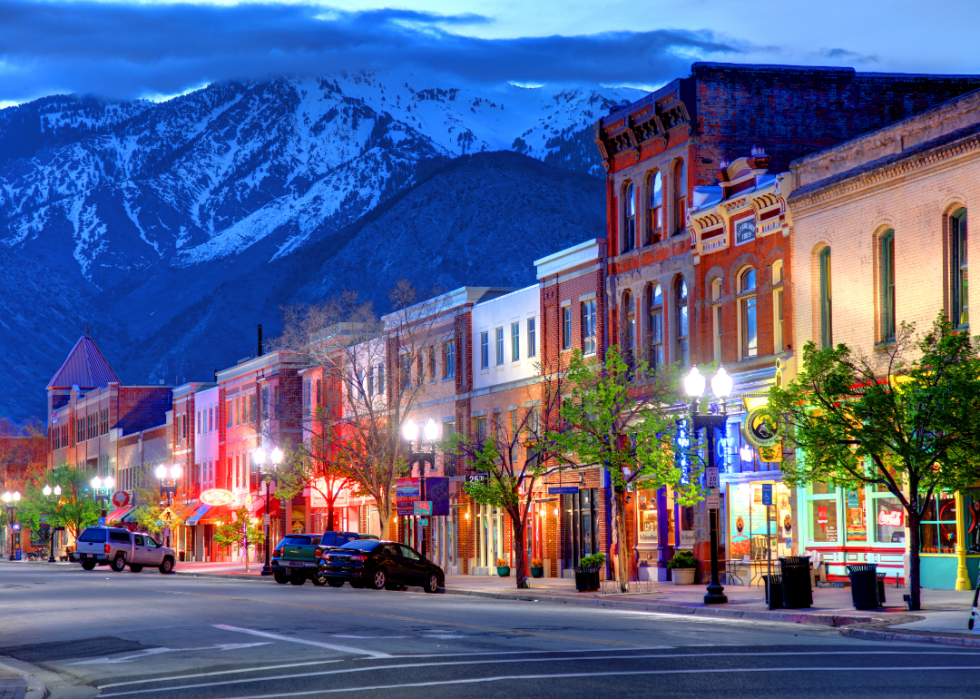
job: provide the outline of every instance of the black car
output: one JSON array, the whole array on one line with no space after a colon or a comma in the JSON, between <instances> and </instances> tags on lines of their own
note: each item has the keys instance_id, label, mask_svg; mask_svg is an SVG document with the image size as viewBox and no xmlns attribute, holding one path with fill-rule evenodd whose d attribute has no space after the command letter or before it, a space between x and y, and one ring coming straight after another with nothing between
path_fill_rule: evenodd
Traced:
<instances>
[{"instance_id":1,"label":"black car","mask_svg":"<svg viewBox=\"0 0 980 699\"><path fill-rule=\"evenodd\" d=\"M396 542L373 540L356 540L324 553L318 571L318 576L322 576L330 586L339 587L348 582L355 588L369 587L376 589L400 590L407 586L422 586L427 593L435 593L444 586L445 575L441 567L429 561L411 547Z\"/></svg>"}]
</instances>

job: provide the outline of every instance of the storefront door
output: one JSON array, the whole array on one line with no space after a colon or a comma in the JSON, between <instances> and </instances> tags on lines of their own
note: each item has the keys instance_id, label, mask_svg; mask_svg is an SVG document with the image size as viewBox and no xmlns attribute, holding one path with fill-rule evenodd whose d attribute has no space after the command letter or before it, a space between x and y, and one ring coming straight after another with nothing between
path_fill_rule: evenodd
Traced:
<instances>
[{"instance_id":1,"label":"storefront door","mask_svg":"<svg viewBox=\"0 0 980 699\"><path fill-rule=\"evenodd\" d=\"M600 548L598 520L599 516L598 503L598 489L581 489L578 493L562 495L562 552L563 568L574 568L583 556L598 552Z\"/></svg>"}]
</instances>

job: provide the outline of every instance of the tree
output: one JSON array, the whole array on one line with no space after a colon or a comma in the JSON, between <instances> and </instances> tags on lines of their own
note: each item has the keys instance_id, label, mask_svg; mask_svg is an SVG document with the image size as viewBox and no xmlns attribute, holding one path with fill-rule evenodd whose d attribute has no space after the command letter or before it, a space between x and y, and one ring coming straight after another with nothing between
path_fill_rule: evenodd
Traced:
<instances>
[{"instance_id":1,"label":"tree","mask_svg":"<svg viewBox=\"0 0 980 699\"><path fill-rule=\"evenodd\" d=\"M309 485L314 474L331 483L349 482L359 495L373 497L379 512L381 535L383 539L394 510L395 479L407 471L408 448L401 436L402 427L428 390L416 368L426 369L437 347L458 365L460 329L454 316L443 313L445 307L442 298L420 301L420 294L404 279L389 293L392 311L382 319L376 315L370 302L361 302L356 292L346 292L324 303L284 309L283 335L274 343L280 348L305 356L307 365L321 370L320 388L312 391L317 403L315 437L313 416L304 413L305 480ZM305 413L308 404L300 401Z\"/></svg>"},{"instance_id":2,"label":"tree","mask_svg":"<svg viewBox=\"0 0 980 699\"><path fill-rule=\"evenodd\" d=\"M676 502L687 505L700 499L700 462L696 457L696 445L690 437L686 446L678 446L679 422L687 413L676 413L677 406L686 406L685 399L677 392L678 380L675 372L664 370L652 373L644 360L622 355L615 344L607 350L604 363L595 358L586 358L576 349L570 360L566 379L571 393L562 410L562 430L549 433L549 437L563 447L563 458L570 467L602 466L608 474L612 488L613 543L616 547L618 583L622 591L629 591L625 505L626 495L631 486L642 479L657 488L668 486L673 489Z\"/></svg>"},{"instance_id":3,"label":"tree","mask_svg":"<svg viewBox=\"0 0 980 699\"><path fill-rule=\"evenodd\" d=\"M160 492L158 485L136 486L135 493L135 501L137 506L132 515L140 531L160 534L169 526L172 532L195 513L200 503L188 487L178 487L172 498L172 504L168 505L166 494ZM137 484L153 483L154 479L149 471L149 465L145 465L143 474L135 479ZM164 513L170 511L170 521L165 520ZM181 478L180 483L188 482Z\"/></svg>"},{"instance_id":4,"label":"tree","mask_svg":"<svg viewBox=\"0 0 980 699\"><path fill-rule=\"evenodd\" d=\"M37 529L42 516L54 527L64 527L73 538L77 538L82 530L97 523L102 509L95 500L89 486L91 474L64 463L57 466L42 479L31 480L18 510L18 517L23 521L29 522L32 529ZM48 484L53 490L58 485L61 489L60 495L45 496L42 489Z\"/></svg>"},{"instance_id":5,"label":"tree","mask_svg":"<svg viewBox=\"0 0 980 699\"><path fill-rule=\"evenodd\" d=\"M255 550L264 544L264 537L262 527L257 520L251 517L247 507L241 507L224 520L225 521L217 527L213 535L213 540L221 546L232 546L237 545L243 548L246 561L246 570L248 561L248 550L250 546Z\"/></svg>"},{"instance_id":6,"label":"tree","mask_svg":"<svg viewBox=\"0 0 980 699\"><path fill-rule=\"evenodd\" d=\"M876 350L874 357L857 356L844 344L820 350L810 341L804 348L801 372L786 389L771 388L766 420L784 442L782 466L787 481L795 485L826 481L851 490L869 485L883 486L902 504L909 530L909 562L910 610L920 609L920 521L935 492L955 491L974 484L980 477L980 368L975 345L967 335L957 333L942 312L927 333L917 337L913 324L903 323L894 343Z\"/></svg>"},{"instance_id":7,"label":"tree","mask_svg":"<svg viewBox=\"0 0 980 699\"><path fill-rule=\"evenodd\" d=\"M563 447L552 435L561 429L561 410L563 379L560 375L549 377L539 366L541 399L540 405L512 413L512 422L509 426L498 419L491 425L487 434L454 434L443 439L443 449L447 454L466 459L476 471L486 473L486 480L469 482L464 487L466 493L479 503L501 508L508 513L513 530L512 549L517 572L516 583L518 588L528 588L525 555L525 534L536 485L563 467L557 460ZM529 388L528 399L534 397Z\"/></svg>"}]
</instances>

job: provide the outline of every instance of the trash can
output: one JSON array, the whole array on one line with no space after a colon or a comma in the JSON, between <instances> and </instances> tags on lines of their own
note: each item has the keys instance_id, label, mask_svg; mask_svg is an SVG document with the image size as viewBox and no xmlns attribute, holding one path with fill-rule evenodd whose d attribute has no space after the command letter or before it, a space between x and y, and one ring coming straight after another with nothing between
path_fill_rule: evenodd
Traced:
<instances>
[{"instance_id":1,"label":"trash can","mask_svg":"<svg viewBox=\"0 0 980 699\"><path fill-rule=\"evenodd\" d=\"M879 599L880 606L884 605L886 601L885 590L885 573L880 573L882 574L877 574L877 584Z\"/></svg>"},{"instance_id":2,"label":"trash can","mask_svg":"<svg viewBox=\"0 0 980 699\"><path fill-rule=\"evenodd\" d=\"M770 610L783 608L783 599L782 580L781 575L775 574L771 576L766 575L762 576L765 584L766 592L766 601Z\"/></svg>"},{"instance_id":3,"label":"trash can","mask_svg":"<svg viewBox=\"0 0 980 699\"><path fill-rule=\"evenodd\" d=\"M879 589L878 577L876 573L876 564L856 564L847 566L851 586L853 607L859 610L870 610L880 608Z\"/></svg>"},{"instance_id":4,"label":"trash can","mask_svg":"<svg viewBox=\"0 0 980 699\"><path fill-rule=\"evenodd\" d=\"M783 606L787 608L808 608L812 606L813 601L810 583L810 556L790 556L779 558L781 573L783 593Z\"/></svg>"}]
</instances>

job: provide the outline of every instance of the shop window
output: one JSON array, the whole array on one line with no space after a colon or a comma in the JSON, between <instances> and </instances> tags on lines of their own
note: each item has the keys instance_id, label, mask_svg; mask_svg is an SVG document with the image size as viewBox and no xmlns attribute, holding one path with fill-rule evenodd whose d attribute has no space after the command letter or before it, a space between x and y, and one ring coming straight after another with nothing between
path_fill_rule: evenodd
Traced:
<instances>
[{"instance_id":1,"label":"shop window","mask_svg":"<svg viewBox=\"0 0 980 699\"><path fill-rule=\"evenodd\" d=\"M905 511L899 499L890 493L884 485L878 485L868 493L871 501L870 513L873 518L871 526L875 534L875 542L881 544L900 544L904 546L905 540Z\"/></svg>"},{"instance_id":2,"label":"shop window","mask_svg":"<svg viewBox=\"0 0 980 699\"><path fill-rule=\"evenodd\" d=\"M821 349L833 347L832 318L832 296L831 273L831 250L828 246L822 250L819 257L820 301Z\"/></svg>"},{"instance_id":3,"label":"shop window","mask_svg":"<svg viewBox=\"0 0 980 699\"><path fill-rule=\"evenodd\" d=\"M683 277L679 277L675 283L675 292L677 359L685 368L690 362L689 337L689 329L688 290L686 282Z\"/></svg>"},{"instance_id":4,"label":"shop window","mask_svg":"<svg viewBox=\"0 0 980 699\"><path fill-rule=\"evenodd\" d=\"M927 553L954 554L956 545L956 503L953 493L941 493L932 497L920 522L920 552ZM973 495L964 495L965 514L964 529L967 533L967 546L975 551L976 545L976 512Z\"/></svg>"},{"instance_id":5,"label":"shop window","mask_svg":"<svg viewBox=\"0 0 980 699\"><path fill-rule=\"evenodd\" d=\"M896 325L895 272L895 256L894 231L890 230L880 237L879 246L879 265L880 287L879 294L880 342L891 342L895 341Z\"/></svg>"},{"instance_id":6,"label":"shop window","mask_svg":"<svg viewBox=\"0 0 980 699\"><path fill-rule=\"evenodd\" d=\"M663 184L661 172L655 171L650 179L649 238L650 243L660 242L663 237Z\"/></svg>"},{"instance_id":7,"label":"shop window","mask_svg":"<svg viewBox=\"0 0 980 699\"><path fill-rule=\"evenodd\" d=\"M630 182L625 189L624 202L625 227L623 245L623 252L629 252L636 248L636 206L634 185Z\"/></svg>"},{"instance_id":8,"label":"shop window","mask_svg":"<svg viewBox=\"0 0 980 699\"><path fill-rule=\"evenodd\" d=\"M660 284L654 284L647 287L648 328L649 364L651 370L655 372L663 369L665 365L664 346L663 301L663 292Z\"/></svg>"},{"instance_id":9,"label":"shop window","mask_svg":"<svg viewBox=\"0 0 980 699\"><path fill-rule=\"evenodd\" d=\"M866 514L866 500L864 487L856 490L849 490L845 492L845 526L846 542L851 543L868 542Z\"/></svg>"},{"instance_id":10,"label":"shop window","mask_svg":"<svg viewBox=\"0 0 980 699\"><path fill-rule=\"evenodd\" d=\"M745 270L739 275L738 286L739 299L738 303L740 318L740 327L741 359L758 356L757 308L756 287L756 274L754 269L750 268Z\"/></svg>"},{"instance_id":11,"label":"shop window","mask_svg":"<svg viewBox=\"0 0 980 699\"><path fill-rule=\"evenodd\" d=\"M950 319L955 326L964 327L969 326L968 309L968 260L967 213L966 209L960 209L949 219L950 225L949 245L950 255L950 294L951 308Z\"/></svg>"},{"instance_id":12,"label":"shop window","mask_svg":"<svg viewBox=\"0 0 980 699\"><path fill-rule=\"evenodd\" d=\"M565 567L575 567L583 556L599 552L600 543L598 489L581 489L578 493L562 495L562 557L565 562Z\"/></svg>"},{"instance_id":13,"label":"shop window","mask_svg":"<svg viewBox=\"0 0 980 699\"><path fill-rule=\"evenodd\" d=\"M807 514L809 525L811 541L818 543L835 543L839 542L837 508L837 490L833 484L815 483L809 487L809 492L807 496Z\"/></svg>"},{"instance_id":14,"label":"shop window","mask_svg":"<svg viewBox=\"0 0 980 699\"><path fill-rule=\"evenodd\" d=\"M637 501L638 527L638 534L637 539L639 546L655 546L658 542L658 526L657 489L639 489L636 494Z\"/></svg>"}]
</instances>

